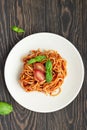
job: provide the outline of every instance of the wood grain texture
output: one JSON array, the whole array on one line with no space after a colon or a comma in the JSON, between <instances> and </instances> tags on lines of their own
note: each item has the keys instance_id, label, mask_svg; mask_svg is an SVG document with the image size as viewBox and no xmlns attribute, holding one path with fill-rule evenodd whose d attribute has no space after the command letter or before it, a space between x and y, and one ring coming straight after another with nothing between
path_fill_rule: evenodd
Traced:
<instances>
[{"instance_id":1,"label":"wood grain texture","mask_svg":"<svg viewBox=\"0 0 87 130\"><path fill-rule=\"evenodd\" d=\"M83 38L82 42L83 40L82 49L82 55L84 63L85 71L85 78L83 88L83 96L84 94L83 101L84 99L83 104L83 116L84 114L83 120L85 129L87 130L87 30L86 26L87 20L87 8L86 10L87 5L87 1L83 1L83 7L86 7L84 8L83 9L83 13L82 17L83 21L83 25L82 26L83 30L82 34Z\"/></svg>"},{"instance_id":2,"label":"wood grain texture","mask_svg":"<svg viewBox=\"0 0 87 130\"><path fill-rule=\"evenodd\" d=\"M87 1L79 0L4 0L0 1L0 99L1 101L5 101L10 103L13 105L14 109L13 113L7 116L0 116L0 130L87 130L87 76L87 55L86 57L87 51L87 31L86 27L87 15ZM28 110L19 105L11 96L8 91L5 84L4 77L4 66L6 58L9 52L14 45L20 40L26 36L37 32L45 32L43 31L55 33L61 35L71 41L76 47L79 51L82 56L85 67L85 78L83 86L80 92L76 98L72 103L62 110L47 114L36 113ZM11 26L14 26L12 25L16 25L23 28L25 31L26 29L25 33L20 35L16 33L11 31Z\"/></svg>"}]
</instances>

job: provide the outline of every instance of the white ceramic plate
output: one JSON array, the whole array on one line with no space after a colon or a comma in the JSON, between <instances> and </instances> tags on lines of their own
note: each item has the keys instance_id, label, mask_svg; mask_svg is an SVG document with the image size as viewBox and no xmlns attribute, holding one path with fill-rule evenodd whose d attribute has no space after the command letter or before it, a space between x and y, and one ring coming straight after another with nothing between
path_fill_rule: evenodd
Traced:
<instances>
[{"instance_id":1,"label":"white ceramic plate","mask_svg":"<svg viewBox=\"0 0 87 130\"><path fill-rule=\"evenodd\" d=\"M16 44L10 52L8 56L6 61L5 66L4 72L5 80L8 90L12 96L19 104L28 109L33 111L40 112L44 112L42 113L48 112L52 112L63 108L72 102L75 98L79 92L81 88L83 82L84 76L84 68L81 56L80 55L76 48L67 40L64 38L58 35L50 33L38 33L36 34L35 34L28 36ZM51 49L55 50L59 52L61 56L67 60L67 76L64 81L63 85L61 86L62 90L62 91L59 95L54 97L50 96L46 96L45 94L38 92L25 92L18 82L19 76L20 73L23 66L23 64L21 60L22 57L28 54L30 50L35 49L39 49L37 48L43 49L47 49L47 50Z\"/></svg>"}]
</instances>

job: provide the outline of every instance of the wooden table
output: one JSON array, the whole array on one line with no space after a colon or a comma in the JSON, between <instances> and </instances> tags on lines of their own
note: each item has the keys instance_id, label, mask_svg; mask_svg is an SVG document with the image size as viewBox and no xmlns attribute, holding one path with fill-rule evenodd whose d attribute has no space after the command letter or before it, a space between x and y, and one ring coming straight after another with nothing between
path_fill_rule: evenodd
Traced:
<instances>
[{"instance_id":1,"label":"wooden table","mask_svg":"<svg viewBox=\"0 0 87 130\"><path fill-rule=\"evenodd\" d=\"M10 115L6 116L0 116L0 130L87 130L87 23L87 9L86 11L87 5L87 1L85 0L0 0L0 99L1 101L5 101L13 105L14 109L14 110ZM72 42L79 51L83 59L83 60L85 67L85 78L83 86L80 92L76 98L72 103L62 110L47 114L36 113L28 110L19 105L11 96L8 91L4 80L4 66L6 58L9 52L14 45L19 41L24 38L24 37L37 32L50 32L58 34L64 37ZM11 30L11 26L12 26L15 25L21 27L25 30L25 33L21 35L16 33Z\"/></svg>"}]
</instances>

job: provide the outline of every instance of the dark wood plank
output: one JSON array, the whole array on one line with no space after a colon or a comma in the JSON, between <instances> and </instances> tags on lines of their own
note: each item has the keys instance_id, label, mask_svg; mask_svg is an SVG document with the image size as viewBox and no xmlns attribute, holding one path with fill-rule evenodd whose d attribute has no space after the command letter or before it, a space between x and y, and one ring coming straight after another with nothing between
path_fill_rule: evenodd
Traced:
<instances>
[{"instance_id":1,"label":"dark wood plank","mask_svg":"<svg viewBox=\"0 0 87 130\"><path fill-rule=\"evenodd\" d=\"M46 1L46 29L47 31L56 33L61 35L70 40L77 48L82 55L84 53L82 47L84 43L83 44L82 37L82 1L80 0L61 0L62 1L55 0L53 1L50 0ZM68 106L62 110L54 113L50 114L47 115L47 129L54 130L62 129L63 130L82 130L86 129L83 122L84 114L84 89L83 87L76 99Z\"/></svg>"},{"instance_id":2,"label":"dark wood plank","mask_svg":"<svg viewBox=\"0 0 87 130\"><path fill-rule=\"evenodd\" d=\"M81 54L82 55L85 66L85 70L87 73L87 55L86 57L87 47L87 43L86 45L87 39L87 32L86 27L87 13L86 6L87 8L87 2L82 0L11 0L5 1L7 0L4 0L0 1L0 100L2 101L6 101L13 104L14 109L13 113L7 116L0 116L0 130L86 130L87 128L87 95L86 93L87 89L86 84L87 86L87 74L86 72L85 79L83 86L83 87L80 92L76 99L68 106L65 108L59 111L52 113L46 114L36 113L28 110L19 105L10 95L6 87L4 79L4 64L7 56L12 47L20 40L24 37L33 33L45 31L54 33L59 34L70 40L77 48ZM10 28L12 25L16 25L21 27L25 29L26 31L24 34L20 35L13 32L12 32Z\"/></svg>"},{"instance_id":3,"label":"dark wood plank","mask_svg":"<svg viewBox=\"0 0 87 130\"><path fill-rule=\"evenodd\" d=\"M87 1L83 1L83 12L82 10L83 13L82 18L83 24L82 29L83 27L83 38L82 51L82 56L84 61L85 73L85 77L83 89L83 93L84 99L83 104L84 102L83 107L83 115L84 113L83 122L85 124L83 124L86 130L87 130L87 31L86 27L87 21Z\"/></svg>"},{"instance_id":4,"label":"dark wood plank","mask_svg":"<svg viewBox=\"0 0 87 130\"><path fill-rule=\"evenodd\" d=\"M10 94L9 94L5 85L4 78L4 65L6 57L10 49L9 45L10 46L8 39L8 34L9 36L7 26L7 21L5 15L4 4L4 0L2 3L0 0L0 101L5 101L9 103L11 103ZM7 117L3 116L0 116L0 130L1 130L5 129L10 130L10 124L9 126L10 119L10 115L6 116Z\"/></svg>"},{"instance_id":5,"label":"dark wood plank","mask_svg":"<svg viewBox=\"0 0 87 130\"><path fill-rule=\"evenodd\" d=\"M44 130L46 129L46 125L43 124L46 124L46 114L41 114L32 112L24 108L15 102L9 94L6 88L6 87L5 83L3 79L4 79L3 70L4 72L4 63L6 59L7 55L13 46L20 40L24 37L33 33L44 31L45 31L45 1L43 1L37 0L37 2L35 1L27 0L23 1L19 0L13 0L15 1L10 0L6 1L5 0L1 2L0 3L0 10L1 8L0 15L0 37L0 60L3 62L0 62L0 81L1 85L0 89L2 92L1 94L0 92L0 96L3 101L7 101L13 105L14 109L13 113L8 116L4 117L2 116L0 119L0 130L6 129L7 130L13 130L11 129L18 130L23 130L40 129ZM26 31L24 35L20 35L15 33L16 32L12 32L10 27L14 25L16 25L25 29Z\"/></svg>"}]
</instances>

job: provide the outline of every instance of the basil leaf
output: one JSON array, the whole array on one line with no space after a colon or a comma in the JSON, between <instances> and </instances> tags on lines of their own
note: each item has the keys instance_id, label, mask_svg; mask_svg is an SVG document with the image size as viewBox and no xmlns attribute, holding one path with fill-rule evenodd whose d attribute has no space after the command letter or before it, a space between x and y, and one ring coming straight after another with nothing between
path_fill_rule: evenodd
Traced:
<instances>
[{"instance_id":1,"label":"basil leaf","mask_svg":"<svg viewBox=\"0 0 87 130\"><path fill-rule=\"evenodd\" d=\"M0 115L6 115L10 114L13 110L13 109L12 105L9 104L5 102L0 102Z\"/></svg>"},{"instance_id":2,"label":"basil leaf","mask_svg":"<svg viewBox=\"0 0 87 130\"><path fill-rule=\"evenodd\" d=\"M46 69L46 80L47 82L51 82L53 77L52 74L52 62L49 60L48 60L45 65Z\"/></svg>"},{"instance_id":3,"label":"basil leaf","mask_svg":"<svg viewBox=\"0 0 87 130\"><path fill-rule=\"evenodd\" d=\"M19 33L21 33L26 32L24 30L16 26L12 26L11 29L16 32Z\"/></svg>"},{"instance_id":4,"label":"basil leaf","mask_svg":"<svg viewBox=\"0 0 87 130\"><path fill-rule=\"evenodd\" d=\"M33 58L34 59L30 59L28 62L28 64L31 64L36 62L37 61Z\"/></svg>"},{"instance_id":5,"label":"basil leaf","mask_svg":"<svg viewBox=\"0 0 87 130\"><path fill-rule=\"evenodd\" d=\"M29 60L28 63L29 64L35 63L36 62L40 62L44 60L45 58L46 60L46 56L42 55L44 56L36 56L36 57Z\"/></svg>"},{"instance_id":6,"label":"basil leaf","mask_svg":"<svg viewBox=\"0 0 87 130\"><path fill-rule=\"evenodd\" d=\"M46 70L49 71L47 70L51 71L52 69L52 63L49 59L46 63Z\"/></svg>"},{"instance_id":7,"label":"basil leaf","mask_svg":"<svg viewBox=\"0 0 87 130\"><path fill-rule=\"evenodd\" d=\"M51 82L53 77L52 76L52 72L50 71L46 71L46 80L47 82Z\"/></svg>"}]
</instances>

